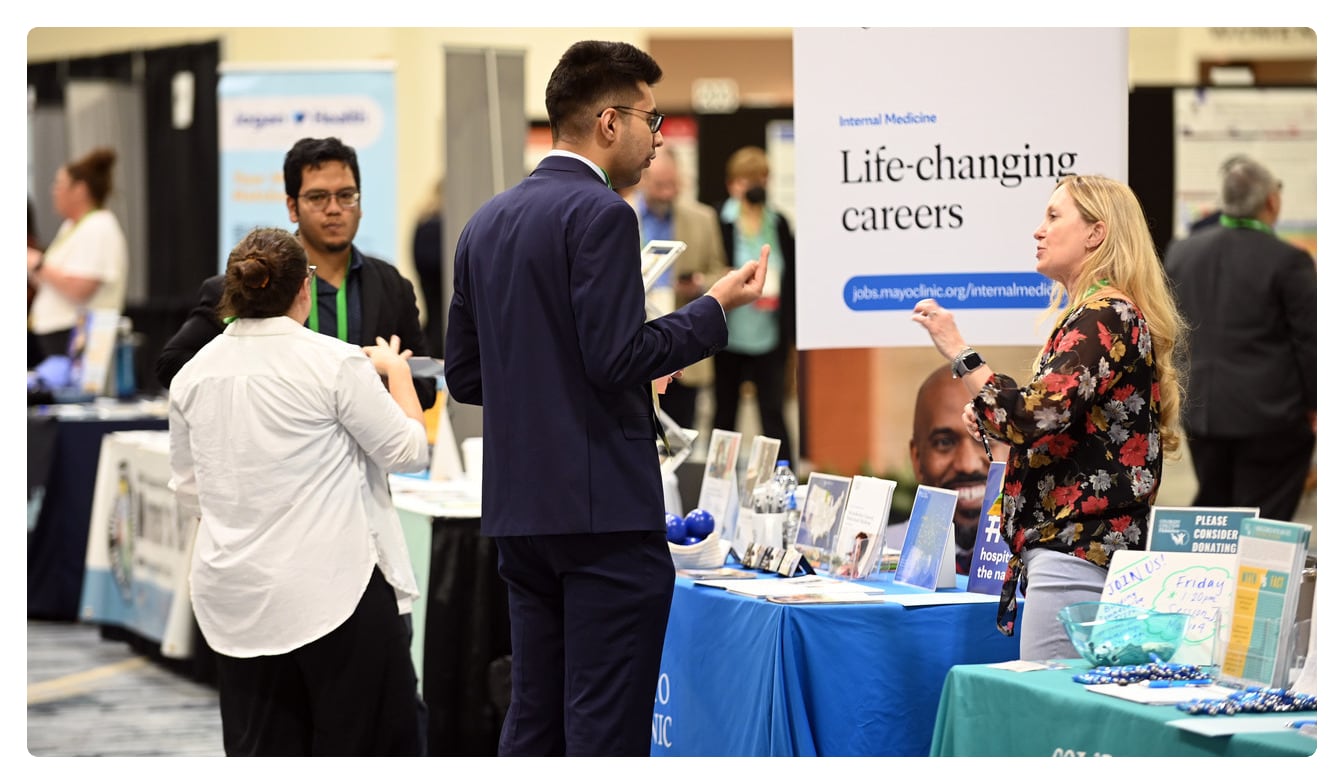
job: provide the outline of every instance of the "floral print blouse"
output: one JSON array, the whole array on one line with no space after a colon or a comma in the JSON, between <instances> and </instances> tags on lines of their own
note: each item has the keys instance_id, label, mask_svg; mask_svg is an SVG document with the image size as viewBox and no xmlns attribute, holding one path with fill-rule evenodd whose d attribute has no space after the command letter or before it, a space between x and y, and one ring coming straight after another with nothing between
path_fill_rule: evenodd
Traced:
<instances>
[{"instance_id":1,"label":"floral print blouse","mask_svg":"<svg viewBox=\"0 0 1344 784\"><path fill-rule=\"evenodd\" d=\"M1160 401L1151 338L1144 317L1132 303L1117 297L1090 301L1070 312L1049 338L1039 370L1030 385L1021 388L1010 376L994 373L972 402L988 434L1011 444L1004 480L1002 534L1011 552L998 612L998 629L1011 637L1017 617L1017 590L1027 591L1022 555L1027 548L1045 548L1076 556L1106 569L1116 549L1143 549L1146 545L1149 511L1161 479Z\"/></svg>"}]
</instances>

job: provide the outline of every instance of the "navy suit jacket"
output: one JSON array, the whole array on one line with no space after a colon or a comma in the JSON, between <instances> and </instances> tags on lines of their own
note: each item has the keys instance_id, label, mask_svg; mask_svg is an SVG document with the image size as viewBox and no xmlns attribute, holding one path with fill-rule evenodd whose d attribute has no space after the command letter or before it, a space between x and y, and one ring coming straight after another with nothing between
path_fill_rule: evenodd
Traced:
<instances>
[{"instance_id":1,"label":"navy suit jacket","mask_svg":"<svg viewBox=\"0 0 1344 784\"><path fill-rule=\"evenodd\" d=\"M454 291L447 318L444 373L449 393L460 402L483 405L483 468L482 531L487 537L665 530L663 487L656 446L651 381L718 352L727 341L724 313L716 300L704 295L669 315L646 323L638 225L634 210L580 159L548 155L524 181L488 201L463 228L455 254Z\"/></svg>"}]
</instances>

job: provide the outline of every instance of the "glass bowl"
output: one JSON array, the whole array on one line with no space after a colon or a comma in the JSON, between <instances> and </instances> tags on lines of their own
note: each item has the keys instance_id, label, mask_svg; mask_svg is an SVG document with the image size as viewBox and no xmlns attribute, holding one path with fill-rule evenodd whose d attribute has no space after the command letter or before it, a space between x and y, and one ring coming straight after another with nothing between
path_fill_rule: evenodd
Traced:
<instances>
[{"instance_id":1,"label":"glass bowl","mask_svg":"<svg viewBox=\"0 0 1344 784\"><path fill-rule=\"evenodd\" d=\"M1183 642L1188 616L1180 613L1154 611L1142 607L1102 602L1082 602L1070 605L1060 610L1058 616L1076 651L1093 666L1135 665L1169 661Z\"/></svg>"}]
</instances>

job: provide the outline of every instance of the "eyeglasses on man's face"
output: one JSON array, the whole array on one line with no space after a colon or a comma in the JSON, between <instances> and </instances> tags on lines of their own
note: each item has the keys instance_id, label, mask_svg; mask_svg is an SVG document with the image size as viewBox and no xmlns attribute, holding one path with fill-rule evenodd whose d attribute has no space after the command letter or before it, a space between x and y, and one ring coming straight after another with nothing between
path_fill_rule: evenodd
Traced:
<instances>
[{"instance_id":1,"label":"eyeglasses on man's face","mask_svg":"<svg viewBox=\"0 0 1344 784\"><path fill-rule=\"evenodd\" d=\"M360 200L360 192L355 189L344 189L333 193L325 190L315 190L300 194L299 199L311 209L318 210L325 208L334 195L337 205L344 209L350 209L356 206Z\"/></svg>"},{"instance_id":2,"label":"eyeglasses on man's face","mask_svg":"<svg viewBox=\"0 0 1344 784\"><path fill-rule=\"evenodd\" d=\"M652 133L658 133L665 118L663 114L633 107L623 106L617 106L609 107L621 111L630 111L648 115L647 120L648 125ZM597 116L601 117L601 112Z\"/></svg>"}]
</instances>

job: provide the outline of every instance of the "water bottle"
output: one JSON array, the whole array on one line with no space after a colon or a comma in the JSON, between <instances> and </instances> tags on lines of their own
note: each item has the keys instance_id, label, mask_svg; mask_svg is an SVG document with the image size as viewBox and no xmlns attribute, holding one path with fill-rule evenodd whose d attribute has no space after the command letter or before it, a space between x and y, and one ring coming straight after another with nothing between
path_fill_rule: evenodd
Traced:
<instances>
[{"instance_id":1,"label":"water bottle","mask_svg":"<svg viewBox=\"0 0 1344 784\"><path fill-rule=\"evenodd\" d=\"M788 521L790 516L790 508L798 483L787 459L777 461L774 473L769 484L769 522L763 537L774 546L786 547L791 544L788 528ZM796 538L796 515L795 517L794 535Z\"/></svg>"},{"instance_id":2,"label":"water bottle","mask_svg":"<svg viewBox=\"0 0 1344 784\"><path fill-rule=\"evenodd\" d=\"M783 543L786 549L795 545L799 529L801 510L797 507L796 490L790 493L787 500L783 531Z\"/></svg>"},{"instance_id":3,"label":"water bottle","mask_svg":"<svg viewBox=\"0 0 1344 784\"><path fill-rule=\"evenodd\" d=\"M137 386L134 363L135 357L135 339L131 319L122 315L118 323L115 345L115 394L119 399L126 400L134 398L137 392Z\"/></svg>"}]
</instances>

